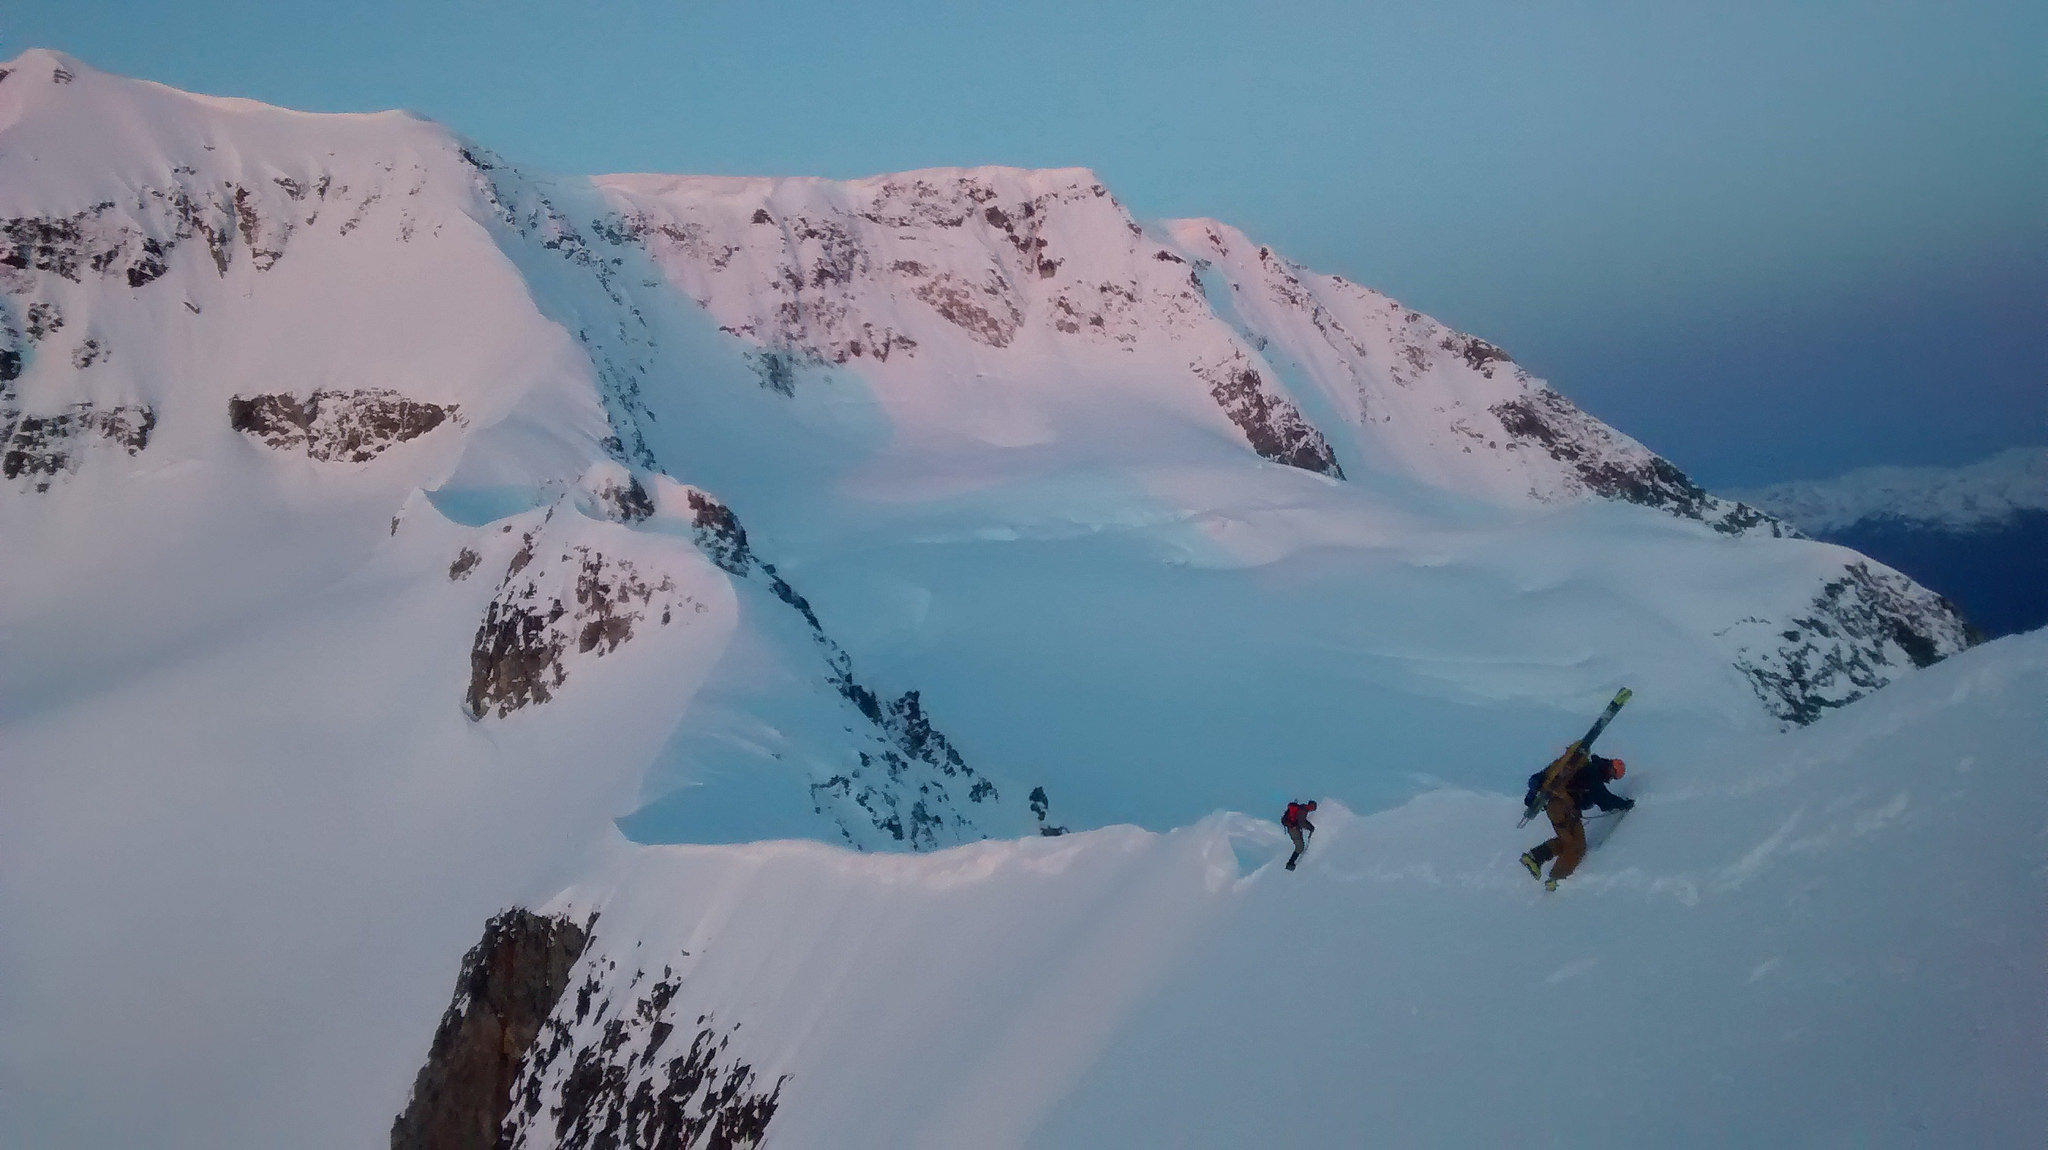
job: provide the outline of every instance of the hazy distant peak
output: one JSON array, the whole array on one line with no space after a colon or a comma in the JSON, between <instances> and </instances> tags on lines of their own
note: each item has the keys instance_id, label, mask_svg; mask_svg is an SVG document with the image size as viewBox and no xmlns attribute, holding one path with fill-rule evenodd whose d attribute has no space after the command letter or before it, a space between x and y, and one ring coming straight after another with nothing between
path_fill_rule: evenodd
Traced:
<instances>
[{"instance_id":1,"label":"hazy distant peak","mask_svg":"<svg viewBox=\"0 0 2048 1150\"><path fill-rule=\"evenodd\" d=\"M1788 520L1804 530L1819 532L1837 530L1866 520L1895 519L1955 530L1964 530L1999 522L2021 511L2048 510L2048 447L2014 448L1974 464L1956 468L1882 466L1858 469L1828 480L1781 483L1736 494L1741 499Z\"/></svg>"}]
</instances>

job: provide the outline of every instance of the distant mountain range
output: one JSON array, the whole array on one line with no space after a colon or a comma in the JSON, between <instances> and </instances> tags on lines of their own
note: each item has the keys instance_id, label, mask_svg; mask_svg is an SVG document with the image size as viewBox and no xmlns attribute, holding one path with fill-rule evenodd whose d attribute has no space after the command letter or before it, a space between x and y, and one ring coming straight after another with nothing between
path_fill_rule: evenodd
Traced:
<instances>
[{"instance_id":1,"label":"distant mountain range","mask_svg":"<svg viewBox=\"0 0 2048 1150\"><path fill-rule=\"evenodd\" d=\"M1812 536L1859 550L1948 595L1980 630L1992 637L2048 626L2048 446L2011 449L1975 464L1957 468L1877 467L1856 470L1829 480L1784 483L1737 493L1738 498L1789 522Z\"/></svg>"}]
</instances>

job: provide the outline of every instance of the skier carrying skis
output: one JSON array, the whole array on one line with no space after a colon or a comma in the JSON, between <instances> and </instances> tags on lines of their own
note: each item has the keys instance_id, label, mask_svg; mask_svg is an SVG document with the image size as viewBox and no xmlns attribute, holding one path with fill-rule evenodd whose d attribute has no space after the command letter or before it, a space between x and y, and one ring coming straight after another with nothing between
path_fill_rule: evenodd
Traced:
<instances>
[{"instance_id":1,"label":"skier carrying skis","mask_svg":"<svg viewBox=\"0 0 2048 1150\"><path fill-rule=\"evenodd\" d=\"M1313 801L1306 802L1292 801L1287 806L1280 822L1286 830L1293 845L1293 852L1285 864L1285 870L1294 870L1299 859L1306 849L1305 834L1312 835L1315 828L1308 818L1309 814L1317 809L1317 803Z\"/></svg>"},{"instance_id":2,"label":"skier carrying skis","mask_svg":"<svg viewBox=\"0 0 2048 1150\"><path fill-rule=\"evenodd\" d=\"M1555 890L1559 881L1571 875L1586 854L1587 844L1581 811L1595 806L1607 812L1632 810L1635 800L1612 794L1606 784L1624 777L1624 761L1586 753L1582 743L1573 743L1558 759L1529 777L1525 806L1533 810L1540 800L1553 825L1555 836L1522 855L1519 861L1550 890ZM1549 878L1544 879L1542 865L1555 858Z\"/></svg>"}]
</instances>

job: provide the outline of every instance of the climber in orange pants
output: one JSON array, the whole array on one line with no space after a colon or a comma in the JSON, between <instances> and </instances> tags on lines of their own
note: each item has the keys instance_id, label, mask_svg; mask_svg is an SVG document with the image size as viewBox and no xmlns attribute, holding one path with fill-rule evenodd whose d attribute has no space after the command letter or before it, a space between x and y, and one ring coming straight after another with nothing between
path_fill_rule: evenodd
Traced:
<instances>
[{"instance_id":1,"label":"climber in orange pants","mask_svg":"<svg viewBox=\"0 0 2048 1150\"><path fill-rule=\"evenodd\" d=\"M1633 809L1634 800L1613 794L1606 784L1624 777L1624 761L1585 753L1576 742L1558 759L1530 777L1524 806L1533 806L1540 795L1548 800L1544 808L1553 826L1555 836L1522 855L1520 861L1533 876L1543 880L1548 890L1555 890L1558 882L1573 873L1586 854L1587 843L1581 811L1593 807L1612 812ZM1555 859L1548 878L1543 877L1542 865Z\"/></svg>"}]
</instances>

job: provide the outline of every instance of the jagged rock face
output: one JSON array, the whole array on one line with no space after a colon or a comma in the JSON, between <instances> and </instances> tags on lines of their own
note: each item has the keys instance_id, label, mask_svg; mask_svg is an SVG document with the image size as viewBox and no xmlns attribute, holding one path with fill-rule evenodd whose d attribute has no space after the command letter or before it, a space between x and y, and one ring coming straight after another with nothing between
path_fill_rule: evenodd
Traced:
<instances>
[{"instance_id":1,"label":"jagged rock face","mask_svg":"<svg viewBox=\"0 0 2048 1150\"><path fill-rule=\"evenodd\" d=\"M167 269L166 254L180 241L198 235L207 235L209 246L219 252L206 212L188 195L165 196L159 191L155 199L176 219L168 244L112 217L113 201L103 201L67 216L18 216L0 221L0 265L20 272L48 272L75 284L88 274L124 279L130 288L139 288L162 276Z\"/></svg>"},{"instance_id":2,"label":"jagged rock face","mask_svg":"<svg viewBox=\"0 0 2048 1150\"><path fill-rule=\"evenodd\" d=\"M609 519L624 524L630 524L650 518L655 513L655 506L647 490L637 476L629 476L624 483L608 483L595 492Z\"/></svg>"},{"instance_id":3,"label":"jagged rock face","mask_svg":"<svg viewBox=\"0 0 2048 1150\"><path fill-rule=\"evenodd\" d=\"M667 181L645 189L626 177L606 180L625 206L608 230L621 241L642 244L714 312L728 332L764 347L834 364L916 355L922 343L910 331L935 327L993 349L1011 345L1044 280L1055 277L1069 253L1052 251L1044 224L1057 206L1101 215L1118 231L1134 227L1102 186L1083 173L1047 173L1048 179L1000 189L995 180L966 174L952 179L917 174L840 186L853 194L840 198L818 180L785 191L772 181ZM1056 292L1069 314L1087 317L1068 334L1109 331L1105 313ZM876 289L921 301L923 314L880 315ZM1116 299L1133 294L1137 285L1119 285Z\"/></svg>"},{"instance_id":4,"label":"jagged rock face","mask_svg":"<svg viewBox=\"0 0 2048 1150\"><path fill-rule=\"evenodd\" d=\"M1274 461L1343 479L1343 474L1325 437L1292 406L1266 385L1259 372L1249 367L1241 356L1220 367L1197 366L1197 374L1210 384L1211 394L1259 455Z\"/></svg>"},{"instance_id":5,"label":"jagged rock face","mask_svg":"<svg viewBox=\"0 0 2048 1150\"><path fill-rule=\"evenodd\" d=\"M392 1124L391 1150L493 1150L500 1145L514 1085L526 1066L538 1035L570 985L570 972L587 945L594 920L579 924L564 916L543 916L515 907L488 921L482 940L464 956L453 1001L440 1022L406 1108Z\"/></svg>"},{"instance_id":6,"label":"jagged rock face","mask_svg":"<svg viewBox=\"0 0 2048 1150\"><path fill-rule=\"evenodd\" d=\"M852 656L832 637L807 599L754 549L737 514L701 489L670 487L687 513L685 523L699 551L743 591L760 595L768 612L787 612L818 663L818 687L838 714L831 725L846 736L832 745L804 747L814 767L808 793L813 807L851 846L935 850L984 837L990 818L1000 818L1001 793L995 782L976 771L925 711L918 689L883 694L859 677ZM707 605L641 559L630 557L629 536L620 536L616 547L564 541L569 531L556 517L575 518L558 506L539 527L523 533L474 637L465 709L472 718L501 717L554 700L580 663L610 654L653 628L683 627L708 610ZM606 480L588 486L597 511L620 510L623 526L664 526L656 498L636 479ZM464 547L445 572L452 582L468 579L484 561L480 550Z\"/></svg>"},{"instance_id":7,"label":"jagged rock face","mask_svg":"<svg viewBox=\"0 0 2048 1150\"><path fill-rule=\"evenodd\" d=\"M1780 537L1797 534L1780 521L1748 505L1712 496L1664 458L1640 451L1629 451L1612 429L1592 418L1549 387L1536 387L1524 395L1495 405L1490 409L1511 444L1534 447L1571 468L1588 492L1604 497L1657 508L1678 516L1700 521L1725 534L1742 534L1754 530Z\"/></svg>"},{"instance_id":8,"label":"jagged rock face","mask_svg":"<svg viewBox=\"0 0 2048 1150\"><path fill-rule=\"evenodd\" d=\"M89 402L75 404L60 413L42 415L21 413L12 407L10 394L0 387L0 475L10 480L20 480L34 492L46 492L59 477L76 471L85 452L96 446L115 447L132 457L146 449L156 424L155 411L147 405L122 405L102 409Z\"/></svg>"},{"instance_id":9,"label":"jagged rock face","mask_svg":"<svg viewBox=\"0 0 2048 1150\"><path fill-rule=\"evenodd\" d=\"M735 512L708 494L693 490L687 494L698 549L728 574L759 586L801 618L827 670L827 683L865 724L855 736L852 760L809 786L815 812L834 820L847 843L866 846L878 831L881 844L929 851L982 837L982 814L995 809L1001 796L993 781L975 771L923 710L919 691L911 689L889 699L858 680L851 656L827 632L809 602L770 564L756 555Z\"/></svg>"},{"instance_id":10,"label":"jagged rock face","mask_svg":"<svg viewBox=\"0 0 2048 1150\"><path fill-rule=\"evenodd\" d=\"M1592 496L1640 504L1707 523L1728 534L1788 532L1767 515L1708 494L1669 462L1583 412L1519 368L1502 348L1456 331L1381 294L1336 277L1317 274L1213 220L1187 220L1168 225L1201 274L1213 270L1227 284L1230 309L1242 338L1270 365L1283 365L1299 386L1319 390L1352 432L1351 447L1363 458L1488 498L1561 502Z\"/></svg>"},{"instance_id":11,"label":"jagged rock face","mask_svg":"<svg viewBox=\"0 0 2048 1150\"><path fill-rule=\"evenodd\" d=\"M1839 577L1827 581L1804 612L1778 622L1750 618L1730 630L1741 638L1736 663L1768 710L1788 724L1804 725L1879 688L1907 667L1924 667L1970 646L1977 637L1949 601L1900 574L1862 562L1852 562Z\"/></svg>"},{"instance_id":12,"label":"jagged rock face","mask_svg":"<svg viewBox=\"0 0 2048 1150\"><path fill-rule=\"evenodd\" d=\"M547 702L567 681L572 664L613 653L647 627L686 624L709 609L665 573L645 571L640 563L579 544L554 545L544 529L526 533L481 621L472 646L470 681L464 704L472 718L504 717L521 708ZM451 578L463 574L451 568Z\"/></svg>"},{"instance_id":13,"label":"jagged rock face","mask_svg":"<svg viewBox=\"0 0 2048 1150\"><path fill-rule=\"evenodd\" d=\"M31 411L21 399L19 382L35 348L66 328L65 317L54 302L33 299L22 311L19 326L10 316L11 308L0 307L0 477L21 481L18 489L46 493L61 476L75 473L87 455L97 448L118 448L131 458L147 448L158 419L154 407L144 404L108 404L82 399L55 410ZM73 347L68 358L73 372L82 372L104 362L109 351L102 339L88 338ZM0 282L0 289L23 290L21 283Z\"/></svg>"},{"instance_id":14,"label":"jagged rock face","mask_svg":"<svg viewBox=\"0 0 2048 1150\"><path fill-rule=\"evenodd\" d=\"M577 989L557 1002L513 1081L499 1145L507 1150L595 1150L620 1146L656 1150L729 1150L760 1145L779 1106L787 1075L768 1083L744 1051L741 1025L692 1006L686 993L687 952L665 958L658 978L647 969L657 958L638 949L625 952L631 973L622 972L619 958L605 952L600 938L570 973Z\"/></svg>"},{"instance_id":15,"label":"jagged rock face","mask_svg":"<svg viewBox=\"0 0 2048 1150\"><path fill-rule=\"evenodd\" d=\"M360 389L355 391L315 390L302 401L291 394L279 393L232 398L229 403L230 426L279 451L302 451L311 458L323 462L366 463L399 443L415 439L452 420L459 422L456 404L442 405L409 399L389 389Z\"/></svg>"},{"instance_id":16,"label":"jagged rock face","mask_svg":"<svg viewBox=\"0 0 2048 1150\"><path fill-rule=\"evenodd\" d=\"M459 581L467 579L473 572L481 561L480 553L470 548L464 547L459 552L455 560L451 561L448 571L448 576L451 581Z\"/></svg>"},{"instance_id":17,"label":"jagged rock face","mask_svg":"<svg viewBox=\"0 0 2048 1150\"><path fill-rule=\"evenodd\" d=\"M272 176L270 189L233 182L215 189L193 179L197 170L180 166L177 182L137 187L128 201L102 200L65 215L18 216L0 220L0 269L0 281L17 287L32 280L32 273L46 273L76 284L98 276L141 289L168 273L174 251L193 242L203 248L215 272L224 276L238 251L244 251L257 271L270 271L282 257L296 228L315 225L327 200L345 196L350 189L325 171L306 178ZM340 227L344 234L361 224L362 211L377 198L373 193Z\"/></svg>"},{"instance_id":18,"label":"jagged rock face","mask_svg":"<svg viewBox=\"0 0 2048 1150\"><path fill-rule=\"evenodd\" d=\"M582 228L556 200L557 190L529 178L482 147L464 146L456 154L469 173L469 184L485 214L511 238L555 257L574 275L584 278L609 303L620 323L608 338L597 338L588 326L562 318L590 358L596 377L597 393L613 432L603 445L613 461L652 472L662 470L646 435L653 418L642 392L642 384L661 364L645 315L631 297L619 271L622 260L594 245L620 246L633 241L606 218L594 219L587 225L595 239L586 239Z\"/></svg>"},{"instance_id":19,"label":"jagged rock face","mask_svg":"<svg viewBox=\"0 0 2048 1150\"><path fill-rule=\"evenodd\" d=\"M797 364L865 364L874 369L965 348L1001 352L1023 344L1084 360L1145 354L1198 381L1221 413L1265 459L1340 477L1331 447L1282 389L1270 385L1231 333L1217 324L1188 263L1145 233L1089 172L982 170L957 173L918 173L839 185L813 181L604 178L621 211L593 229L611 243L640 245L731 334L756 346L762 385L790 394Z\"/></svg>"}]
</instances>

